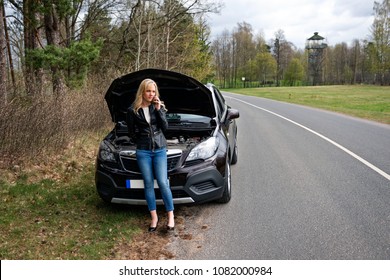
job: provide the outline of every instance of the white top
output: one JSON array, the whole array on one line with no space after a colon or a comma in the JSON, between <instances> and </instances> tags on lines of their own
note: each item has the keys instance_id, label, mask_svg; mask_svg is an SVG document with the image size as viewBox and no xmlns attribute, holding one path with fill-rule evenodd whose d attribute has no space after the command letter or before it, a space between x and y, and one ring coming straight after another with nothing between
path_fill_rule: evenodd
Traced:
<instances>
[{"instance_id":1,"label":"white top","mask_svg":"<svg viewBox=\"0 0 390 280\"><path fill-rule=\"evenodd\" d=\"M143 109L146 120L150 125L150 118L151 120L149 109L149 107L144 107L141 109Z\"/></svg>"}]
</instances>

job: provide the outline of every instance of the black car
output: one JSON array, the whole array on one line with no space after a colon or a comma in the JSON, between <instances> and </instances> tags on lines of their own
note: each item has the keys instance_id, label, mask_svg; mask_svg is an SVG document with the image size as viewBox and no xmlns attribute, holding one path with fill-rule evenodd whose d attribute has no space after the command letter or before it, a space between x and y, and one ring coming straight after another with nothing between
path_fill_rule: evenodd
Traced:
<instances>
[{"instance_id":1,"label":"black car","mask_svg":"<svg viewBox=\"0 0 390 280\"><path fill-rule=\"evenodd\" d=\"M144 78L151 78L156 82L162 99L167 109L168 128L165 134L167 141L168 175L173 197L174 204L180 204L201 203L214 200L225 203L231 199L231 178L230 165L237 163L237 128L235 119L239 117L239 112L229 107L218 89L212 84L205 85L190 77L176 72L156 69L144 69L121 77L114 80L106 93L105 98L115 126L111 132L101 142L96 162L96 169L95 180L98 194L105 202L136 205L146 205L144 194L142 178L137 164L135 146L127 135L126 114L127 109L133 102L139 85ZM156 194L157 204L163 204L156 182Z\"/></svg>"}]
</instances>

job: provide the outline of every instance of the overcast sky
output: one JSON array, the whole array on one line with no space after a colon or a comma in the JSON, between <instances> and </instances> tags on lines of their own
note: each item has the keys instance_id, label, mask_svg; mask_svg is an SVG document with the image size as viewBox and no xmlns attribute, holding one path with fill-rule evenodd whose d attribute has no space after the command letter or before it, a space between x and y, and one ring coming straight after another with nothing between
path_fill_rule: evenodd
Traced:
<instances>
[{"instance_id":1,"label":"overcast sky","mask_svg":"<svg viewBox=\"0 0 390 280\"><path fill-rule=\"evenodd\" d=\"M338 43L345 42L350 45L354 39L367 39L370 34L370 28L373 22L373 10L374 0L238 0L218 0L224 4L220 14L214 14L210 16L209 23L211 27L211 39L215 38L219 35L226 29L230 32L237 27L237 23L247 22L251 25L255 34L262 32L267 42L271 39L275 38L275 32L280 29L284 31L285 38L299 48L303 49L307 39L317 32L323 37L325 37L329 45L333 46ZM377 0L379 3L383 0Z\"/></svg>"}]
</instances>

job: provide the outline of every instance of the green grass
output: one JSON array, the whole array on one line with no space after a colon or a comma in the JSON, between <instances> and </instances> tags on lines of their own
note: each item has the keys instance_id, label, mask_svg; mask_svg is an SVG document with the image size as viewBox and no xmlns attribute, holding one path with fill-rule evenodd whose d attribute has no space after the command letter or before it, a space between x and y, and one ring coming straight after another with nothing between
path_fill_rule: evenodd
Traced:
<instances>
[{"instance_id":1,"label":"green grass","mask_svg":"<svg viewBox=\"0 0 390 280\"><path fill-rule=\"evenodd\" d=\"M93 152L89 154L84 151L85 149L96 150L96 141L92 141L89 148L81 142L81 148L74 148L83 150L84 157L77 154L65 155L61 158L50 159L54 164L39 172L35 171L23 171L11 180L0 179L0 259L10 259L14 260L29 259L39 260L60 259L110 259L115 258L115 252L121 244L129 244L136 233L140 232L139 223L146 214L146 210L132 207L115 207L105 204L97 194L94 182L94 175ZM74 163L71 157L79 157L81 163ZM53 179L44 179L54 174L60 176ZM70 165L78 168L69 169Z\"/></svg>"},{"instance_id":2,"label":"green grass","mask_svg":"<svg viewBox=\"0 0 390 280\"><path fill-rule=\"evenodd\" d=\"M49 180L42 180L36 183L27 183L25 178L21 178L14 184L0 183L1 194L0 241L0 259L109 259L115 245L125 240L130 241L134 233L138 232L139 228L136 224L141 213L130 212L129 208L111 207L104 204L97 195L94 185L93 175L94 177L93 165L87 170L85 170L85 174L66 184Z\"/></svg>"},{"instance_id":3,"label":"green grass","mask_svg":"<svg viewBox=\"0 0 390 280\"><path fill-rule=\"evenodd\" d=\"M274 87L252 88L230 89L224 89L226 91L255 96L314 107L328 110L375 121L383 123L390 124L390 87L376 86L352 85L354 86L320 86L298 87Z\"/></svg>"}]
</instances>

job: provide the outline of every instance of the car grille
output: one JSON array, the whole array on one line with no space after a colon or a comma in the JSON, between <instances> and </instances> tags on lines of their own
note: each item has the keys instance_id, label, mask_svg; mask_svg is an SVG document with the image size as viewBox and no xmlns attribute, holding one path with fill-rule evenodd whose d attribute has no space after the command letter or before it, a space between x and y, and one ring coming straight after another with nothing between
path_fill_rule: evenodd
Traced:
<instances>
[{"instance_id":1,"label":"car grille","mask_svg":"<svg viewBox=\"0 0 390 280\"><path fill-rule=\"evenodd\" d=\"M170 171L176 168L177 165L181 157L182 156L176 156L172 157L168 157L167 162L167 167L168 171Z\"/></svg>"},{"instance_id":2,"label":"car grille","mask_svg":"<svg viewBox=\"0 0 390 280\"><path fill-rule=\"evenodd\" d=\"M197 193L204 193L213 190L215 190L217 187L214 182L210 181L205 181L207 182L200 183L193 185L189 188L192 188L190 189Z\"/></svg>"},{"instance_id":3,"label":"car grille","mask_svg":"<svg viewBox=\"0 0 390 280\"><path fill-rule=\"evenodd\" d=\"M121 162L123 166L123 168L127 171L135 173L140 173L140 171L137 162L135 158L129 158L122 156L121 157Z\"/></svg>"},{"instance_id":4,"label":"car grille","mask_svg":"<svg viewBox=\"0 0 390 280\"><path fill-rule=\"evenodd\" d=\"M129 172L140 174L140 171L137 162L135 154L135 152L123 152L121 153L120 154L120 161L123 167L123 169ZM167 166L168 172L176 168L180 159L182 154L181 150L168 150L167 155Z\"/></svg>"}]
</instances>

